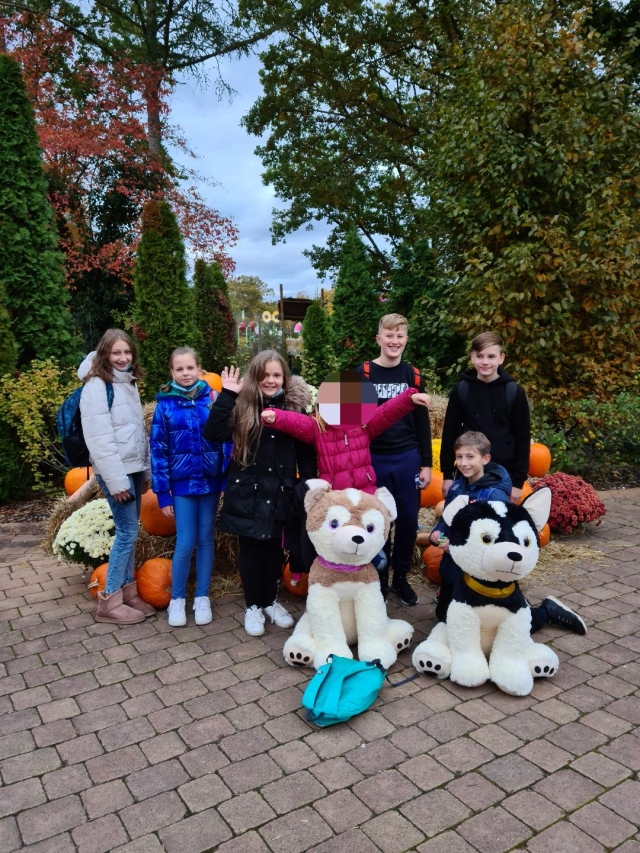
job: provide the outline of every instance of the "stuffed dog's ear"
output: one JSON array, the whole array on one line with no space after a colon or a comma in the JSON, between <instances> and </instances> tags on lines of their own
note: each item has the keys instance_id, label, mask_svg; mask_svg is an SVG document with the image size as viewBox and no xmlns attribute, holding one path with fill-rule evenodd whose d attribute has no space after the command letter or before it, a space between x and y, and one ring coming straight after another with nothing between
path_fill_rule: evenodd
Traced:
<instances>
[{"instance_id":1,"label":"stuffed dog's ear","mask_svg":"<svg viewBox=\"0 0 640 853\"><path fill-rule=\"evenodd\" d=\"M548 520L551 508L552 493L550 489L545 486L534 492L525 499L521 505L530 515L538 532L544 527Z\"/></svg>"},{"instance_id":2,"label":"stuffed dog's ear","mask_svg":"<svg viewBox=\"0 0 640 853\"><path fill-rule=\"evenodd\" d=\"M375 497L382 502L389 512L390 520L393 521L397 518L397 512L396 503L394 497L386 487L381 487L376 490Z\"/></svg>"},{"instance_id":3,"label":"stuffed dog's ear","mask_svg":"<svg viewBox=\"0 0 640 853\"><path fill-rule=\"evenodd\" d=\"M466 506L469 504L469 497L465 495L460 495L443 509L442 517L446 524L449 526L457 513Z\"/></svg>"},{"instance_id":4,"label":"stuffed dog's ear","mask_svg":"<svg viewBox=\"0 0 640 853\"><path fill-rule=\"evenodd\" d=\"M306 483L308 490L305 495L304 502L305 510L308 513L313 505L318 500L327 492L331 490L331 486L328 482L321 479L309 479Z\"/></svg>"}]
</instances>

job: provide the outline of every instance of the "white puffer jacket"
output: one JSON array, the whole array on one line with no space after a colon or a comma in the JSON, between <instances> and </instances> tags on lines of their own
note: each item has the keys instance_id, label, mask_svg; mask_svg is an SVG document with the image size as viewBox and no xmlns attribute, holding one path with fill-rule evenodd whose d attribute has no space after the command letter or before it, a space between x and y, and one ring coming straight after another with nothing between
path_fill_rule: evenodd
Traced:
<instances>
[{"instance_id":1,"label":"white puffer jacket","mask_svg":"<svg viewBox=\"0 0 640 853\"><path fill-rule=\"evenodd\" d=\"M130 488L127 475L142 471L146 474L145 479L150 480L149 444L145 428L142 407L134 377L129 372L114 370L113 385L114 395L112 409L108 408L106 386L102 379L93 377L86 382L82 392L80 405L83 433L90 455L94 471L102 477L111 494L117 494ZM82 380L88 374L95 354L90 352L78 369L78 377Z\"/></svg>"}]
</instances>

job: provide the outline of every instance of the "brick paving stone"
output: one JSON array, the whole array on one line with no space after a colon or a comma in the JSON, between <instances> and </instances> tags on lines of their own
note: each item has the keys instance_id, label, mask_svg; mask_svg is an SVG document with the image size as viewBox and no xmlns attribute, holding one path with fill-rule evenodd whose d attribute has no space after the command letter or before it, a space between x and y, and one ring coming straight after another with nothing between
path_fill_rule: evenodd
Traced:
<instances>
[{"instance_id":1,"label":"brick paving stone","mask_svg":"<svg viewBox=\"0 0 640 853\"><path fill-rule=\"evenodd\" d=\"M267 694L267 690L257 682L248 681L230 685L227 692L230 697L239 705L245 704L249 702L254 702L263 697Z\"/></svg>"},{"instance_id":2,"label":"brick paving stone","mask_svg":"<svg viewBox=\"0 0 640 853\"><path fill-rule=\"evenodd\" d=\"M574 758L571 754L550 743L544 739L531 741L519 750L519 754L540 767L547 772L553 772L568 764Z\"/></svg>"},{"instance_id":3,"label":"brick paving stone","mask_svg":"<svg viewBox=\"0 0 640 853\"><path fill-rule=\"evenodd\" d=\"M179 728L178 735L189 747L194 748L213 742L219 741L223 738L227 739L237 733L235 728L224 715L220 714L215 715L195 721ZM253 732L262 732L261 728L253 726ZM269 738L268 734L264 733L265 738Z\"/></svg>"},{"instance_id":4,"label":"brick paving stone","mask_svg":"<svg viewBox=\"0 0 640 853\"><path fill-rule=\"evenodd\" d=\"M186 811L184 804L175 791L162 793L136 804L124 808L118 814L131 838L135 838L149 832L154 832L162 828L175 824L183 818ZM183 848L183 853L187 850Z\"/></svg>"},{"instance_id":5,"label":"brick paving stone","mask_svg":"<svg viewBox=\"0 0 640 853\"><path fill-rule=\"evenodd\" d=\"M164 687L157 690L157 695L166 706L183 703L193 698L207 693L207 688L198 677L193 679Z\"/></svg>"},{"instance_id":6,"label":"brick paving stone","mask_svg":"<svg viewBox=\"0 0 640 853\"><path fill-rule=\"evenodd\" d=\"M92 783L84 767L76 764L53 771L45 774L41 777L48 799L51 800L66 796L70 794L78 793L86 789L91 787Z\"/></svg>"},{"instance_id":7,"label":"brick paving stone","mask_svg":"<svg viewBox=\"0 0 640 853\"><path fill-rule=\"evenodd\" d=\"M300 771L270 783L261 788L261 794L274 810L279 814L284 814L292 809L296 809L308 804L321 797L325 796L327 792L323 785L307 771Z\"/></svg>"},{"instance_id":8,"label":"brick paving stone","mask_svg":"<svg viewBox=\"0 0 640 853\"><path fill-rule=\"evenodd\" d=\"M98 732L98 737L104 748L108 752L128 746L132 744L138 743L155 734L154 730L150 723L144 718L140 718L124 722L121 724L103 729Z\"/></svg>"},{"instance_id":9,"label":"brick paving stone","mask_svg":"<svg viewBox=\"0 0 640 853\"><path fill-rule=\"evenodd\" d=\"M491 752L498 755L503 755L516 750L523 745L522 741L506 730L501 725L493 724L489 724L470 732L469 737L476 741Z\"/></svg>"},{"instance_id":10,"label":"brick paving stone","mask_svg":"<svg viewBox=\"0 0 640 853\"><path fill-rule=\"evenodd\" d=\"M305 742L312 748L321 759L333 758L345 754L355 747L360 746L361 740L357 733L347 726L344 727L340 726L333 730L327 730L314 732L305 738Z\"/></svg>"},{"instance_id":11,"label":"brick paving stone","mask_svg":"<svg viewBox=\"0 0 640 853\"><path fill-rule=\"evenodd\" d=\"M474 849L458 834L451 831L447 831L424 843L416 848L419 853L475 853Z\"/></svg>"},{"instance_id":12,"label":"brick paving stone","mask_svg":"<svg viewBox=\"0 0 640 853\"><path fill-rule=\"evenodd\" d=\"M444 743L464 735L477 728L476 724L455 711L451 710L433 716L421 723L419 727L439 742Z\"/></svg>"},{"instance_id":13,"label":"brick paving stone","mask_svg":"<svg viewBox=\"0 0 640 853\"><path fill-rule=\"evenodd\" d=\"M256 832L252 831L239 836L224 843L219 847L217 853L270 853L264 842Z\"/></svg>"},{"instance_id":14,"label":"brick paving stone","mask_svg":"<svg viewBox=\"0 0 640 853\"><path fill-rule=\"evenodd\" d=\"M552 721L530 710L525 710L512 716L508 716L502 721L501 726L515 736L523 741L529 741L538 738L555 730L557 727Z\"/></svg>"},{"instance_id":15,"label":"brick paving stone","mask_svg":"<svg viewBox=\"0 0 640 853\"><path fill-rule=\"evenodd\" d=\"M91 821L110 813L116 812L133 803L133 799L128 789L122 780L114 780L91 788L82 792L81 799Z\"/></svg>"},{"instance_id":16,"label":"brick paving stone","mask_svg":"<svg viewBox=\"0 0 640 853\"><path fill-rule=\"evenodd\" d=\"M158 734L163 734L174 729L177 729L191 722L191 717L184 708L183 706L177 705L150 713L147 718ZM144 697L137 697L139 699L143 701ZM155 700L155 694L152 694Z\"/></svg>"},{"instance_id":17,"label":"brick paving stone","mask_svg":"<svg viewBox=\"0 0 640 853\"><path fill-rule=\"evenodd\" d=\"M414 784L396 770L385 770L375 776L366 778L352 787L352 791L375 813L379 814L394 808L418 795L420 791Z\"/></svg>"},{"instance_id":18,"label":"brick paving stone","mask_svg":"<svg viewBox=\"0 0 640 853\"><path fill-rule=\"evenodd\" d=\"M298 686L293 686L264 697L258 701L259 706L270 716L275 717L295 711L301 708L302 692Z\"/></svg>"},{"instance_id":19,"label":"brick paving stone","mask_svg":"<svg viewBox=\"0 0 640 853\"><path fill-rule=\"evenodd\" d=\"M229 761L219 748L214 744L208 744L195 749L191 750L180 755L179 759L191 777L196 778L207 773L213 772L229 764Z\"/></svg>"},{"instance_id":20,"label":"brick paving stone","mask_svg":"<svg viewBox=\"0 0 640 853\"><path fill-rule=\"evenodd\" d=\"M307 807L289 813L263 826L259 831L273 853L300 853L331 837L332 833L331 828L313 809Z\"/></svg>"},{"instance_id":21,"label":"brick paving stone","mask_svg":"<svg viewBox=\"0 0 640 853\"><path fill-rule=\"evenodd\" d=\"M119 704L127 699L127 694L121 685L117 684L98 688L86 693L80 694L77 700L80 707L84 713L91 712L110 706Z\"/></svg>"},{"instance_id":22,"label":"brick paving stone","mask_svg":"<svg viewBox=\"0 0 640 853\"><path fill-rule=\"evenodd\" d=\"M370 741L385 737L394 733L396 730L395 726L379 712L370 709L364 713L356 716L349 720L348 724L363 741Z\"/></svg>"},{"instance_id":23,"label":"brick paving stone","mask_svg":"<svg viewBox=\"0 0 640 853\"><path fill-rule=\"evenodd\" d=\"M58 720L71 718L80 715L81 711L75 698L71 697L50 702L50 703L38 706L38 710L42 719L43 723L54 722Z\"/></svg>"},{"instance_id":24,"label":"brick paving stone","mask_svg":"<svg viewBox=\"0 0 640 853\"><path fill-rule=\"evenodd\" d=\"M129 719L136 719L140 717L149 717L153 712L164 710L164 706L155 694L151 693L131 698L122 703L122 707Z\"/></svg>"},{"instance_id":25,"label":"brick paving stone","mask_svg":"<svg viewBox=\"0 0 640 853\"><path fill-rule=\"evenodd\" d=\"M589 681L589 685L596 688L610 697L621 698L634 692L634 685L627 682L622 679L612 675L606 674L593 679Z\"/></svg>"},{"instance_id":26,"label":"brick paving stone","mask_svg":"<svg viewBox=\"0 0 640 853\"><path fill-rule=\"evenodd\" d=\"M637 781L627 780L611 791L608 792L599 798L600 803L612 810L632 823L636 826L640 826L640 782Z\"/></svg>"},{"instance_id":27,"label":"brick paving stone","mask_svg":"<svg viewBox=\"0 0 640 853\"><path fill-rule=\"evenodd\" d=\"M69 764L83 762L102 754L104 751L102 746L94 734L88 734L62 743L57 746L57 750L60 757L65 764Z\"/></svg>"},{"instance_id":28,"label":"brick paving stone","mask_svg":"<svg viewBox=\"0 0 640 853\"><path fill-rule=\"evenodd\" d=\"M121 822L113 813L77 828L71 833L77 848L78 853L105 853L114 849L114 845L120 845L128 840L127 835Z\"/></svg>"},{"instance_id":29,"label":"brick paving stone","mask_svg":"<svg viewBox=\"0 0 640 853\"><path fill-rule=\"evenodd\" d=\"M579 711L564 702L564 694L562 694L563 702L554 698L538 703L535 709L536 713L540 714L559 725L563 725L577 719L580 715Z\"/></svg>"},{"instance_id":30,"label":"brick paving stone","mask_svg":"<svg viewBox=\"0 0 640 853\"><path fill-rule=\"evenodd\" d=\"M408 696L382 706L379 710L382 715L391 723L397 727L411 726L424 720L432 716L431 710L421 702L413 696Z\"/></svg>"},{"instance_id":31,"label":"brick paving stone","mask_svg":"<svg viewBox=\"0 0 640 853\"><path fill-rule=\"evenodd\" d=\"M437 745L437 741L428 735L416 726L412 726L395 731L391 736L390 740L394 745L411 757L415 757L429 751Z\"/></svg>"},{"instance_id":32,"label":"brick paving stone","mask_svg":"<svg viewBox=\"0 0 640 853\"><path fill-rule=\"evenodd\" d=\"M275 818L276 814L259 793L252 791L234 798L219 805L218 812L232 829L234 833L242 833L259 826Z\"/></svg>"},{"instance_id":33,"label":"brick paving stone","mask_svg":"<svg viewBox=\"0 0 640 853\"><path fill-rule=\"evenodd\" d=\"M388 814L374 818L363 825L362 829L383 853L399 853L413 847L424 840L424 835L412 824L395 811Z\"/></svg>"},{"instance_id":34,"label":"brick paving stone","mask_svg":"<svg viewBox=\"0 0 640 853\"><path fill-rule=\"evenodd\" d=\"M614 737L624 734L633 728L632 724L624 721L602 710L598 710L586 715L581 718L581 723L590 727L610 737Z\"/></svg>"},{"instance_id":35,"label":"brick paving stone","mask_svg":"<svg viewBox=\"0 0 640 853\"><path fill-rule=\"evenodd\" d=\"M230 695L228 691L222 690L216 690L216 691L199 696L189 700L181 706L192 718L197 719L211 716L225 712L236 707L237 703Z\"/></svg>"},{"instance_id":36,"label":"brick paving stone","mask_svg":"<svg viewBox=\"0 0 640 853\"><path fill-rule=\"evenodd\" d=\"M40 805L18 814L17 820L24 843L28 845L59 834L85 823L87 819L80 800L77 796L74 795Z\"/></svg>"},{"instance_id":37,"label":"brick paving stone","mask_svg":"<svg viewBox=\"0 0 640 853\"><path fill-rule=\"evenodd\" d=\"M277 743L268 732L260 727L255 727L245 731L222 738L220 742L220 747L231 761L239 761L252 756L264 752L277 745Z\"/></svg>"},{"instance_id":38,"label":"brick paving stone","mask_svg":"<svg viewBox=\"0 0 640 853\"><path fill-rule=\"evenodd\" d=\"M598 753L589 753L576 760L570 765L571 769L575 770L579 772L606 788L612 788L630 775L631 771L627 768Z\"/></svg>"},{"instance_id":39,"label":"brick paving stone","mask_svg":"<svg viewBox=\"0 0 640 853\"><path fill-rule=\"evenodd\" d=\"M302 737L312 731L312 727L297 714L292 713L270 720L265 723L266 730L280 743L287 743Z\"/></svg>"},{"instance_id":40,"label":"brick paving stone","mask_svg":"<svg viewBox=\"0 0 640 853\"><path fill-rule=\"evenodd\" d=\"M579 723L570 723L548 734L547 739L556 745L578 756L593 750L607 742L607 737L601 733Z\"/></svg>"},{"instance_id":41,"label":"brick paving stone","mask_svg":"<svg viewBox=\"0 0 640 853\"><path fill-rule=\"evenodd\" d=\"M0 763L0 771L4 784L10 784L33 776L37 776L59 767L61 763L57 751L52 747L37 749L29 753L6 759Z\"/></svg>"},{"instance_id":42,"label":"brick paving stone","mask_svg":"<svg viewBox=\"0 0 640 853\"><path fill-rule=\"evenodd\" d=\"M190 812L195 813L211 808L232 797L232 792L216 774L209 774L184 784L177 791L188 807Z\"/></svg>"},{"instance_id":43,"label":"brick paving stone","mask_svg":"<svg viewBox=\"0 0 640 853\"><path fill-rule=\"evenodd\" d=\"M635 725L640 725L640 699L634 696L630 696L616 701L608 705L607 710L610 713L622 719Z\"/></svg>"},{"instance_id":44,"label":"brick paving stone","mask_svg":"<svg viewBox=\"0 0 640 853\"><path fill-rule=\"evenodd\" d=\"M35 748L35 741L30 731L23 731L0 738L0 760L22 754L30 751Z\"/></svg>"},{"instance_id":45,"label":"brick paving stone","mask_svg":"<svg viewBox=\"0 0 640 853\"><path fill-rule=\"evenodd\" d=\"M11 853L22 846L22 842L15 818L11 817L0 820L0 853Z\"/></svg>"},{"instance_id":46,"label":"brick paving stone","mask_svg":"<svg viewBox=\"0 0 640 853\"><path fill-rule=\"evenodd\" d=\"M636 771L640 770L640 739L631 735L624 735L601 747L598 751L615 761L631 769Z\"/></svg>"},{"instance_id":47,"label":"brick paving stone","mask_svg":"<svg viewBox=\"0 0 640 853\"><path fill-rule=\"evenodd\" d=\"M485 809L496 804L505 797L505 793L478 773L468 773L455 779L447 785L447 790L475 812Z\"/></svg>"},{"instance_id":48,"label":"brick paving stone","mask_svg":"<svg viewBox=\"0 0 640 853\"><path fill-rule=\"evenodd\" d=\"M512 793L530 786L544 775L539 767L528 761L519 754L508 754L480 767L479 772L508 793Z\"/></svg>"},{"instance_id":49,"label":"brick paving stone","mask_svg":"<svg viewBox=\"0 0 640 853\"><path fill-rule=\"evenodd\" d=\"M555 772L533 786L534 791L540 794L566 811L573 811L603 793L603 788L592 781L570 769L565 769Z\"/></svg>"},{"instance_id":50,"label":"brick paving stone","mask_svg":"<svg viewBox=\"0 0 640 853\"><path fill-rule=\"evenodd\" d=\"M278 765L282 768L285 773L294 773L300 770L306 769L319 762L318 757L308 745L301 741L298 741L280 746L270 750L269 754Z\"/></svg>"},{"instance_id":51,"label":"brick paving stone","mask_svg":"<svg viewBox=\"0 0 640 853\"><path fill-rule=\"evenodd\" d=\"M531 837L532 833L530 828L500 807L495 807L486 810L463 823L456 831L481 853L502 853L521 843Z\"/></svg>"},{"instance_id":52,"label":"brick paving stone","mask_svg":"<svg viewBox=\"0 0 640 853\"><path fill-rule=\"evenodd\" d=\"M419 755L399 765L397 769L412 782L422 791L427 791L444 784L453 778L453 774L445 767L440 764L433 758L427 755Z\"/></svg>"},{"instance_id":53,"label":"brick paving stone","mask_svg":"<svg viewBox=\"0 0 640 853\"><path fill-rule=\"evenodd\" d=\"M18 711L37 706L51 701L51 697L46 687L42 685L41 686L25 689L21 689L17 687L10 691L14 709ZM4 686L13 679L10 677L5 679ZM23 682L22 675L14 678L18 678ZM2 682L0 684L0 691L3 687Z\"/></svg>"},{"instance_id":54,"label":"brick paving stone","mask_svg":"<svg viewBox=\"0 0 640 853\"><path fill-rule=\"evenodd\" d=\"M34 708L30 708L20 711L13 711L0 715L0 735L5 735L21 731L24 729L32 728L39 725L41 721L39 714Z\"/></svg>"},{"instance_id":55,"label":"brick paving stone","mask_svg":"<svg viewBox=\"0 0 640 853\"><path fill-rule=\"evenodd\" d=\"M343 789L315 802L314 807L335 832L340 834L360 826L372 817L372 812L350 791Z\"/></svg>"},{"instance_id":56,"label":"brick paving stone","mask_svg":"<svg viewBox=\"0 0 640 853\"><path fill-rule=\"evenodd\" d=\"M42 666L41 668L25 673L25 681L29 687L35 687L41 685L50 683L62 677L62 676L57 666Z\"/></svg>"},{"instance_id":57,"label":"brick paving stone","mask_svg":"<svg viewBox=\"0 0 640 853\"><path fill-rule=\"evenodd\" d=\"M463 773L471 770L494 759L494 754L469 738L463 737L442 745L432 750L431 755L446 767L456 773Z\"/></svg>"},{"instance_id":58,"label":"brick paving stone","mask_svg":"<svg viewBox=\"0 0 640 853\"><path fill-rule=\"evenodd\" d=\"M345 755L346 759L358 769L363 774L373 774L391 768L407 759L405 753L386 740L378 740L373 742L365 743Z\"/></svg>"},{"instance_id":59,"label":"brick paving stone","mask_svg":"<svg viewBox=\"0 0 640 853\"><path fill-rule=\"evenodd\" d=\"M266 753L221 768L218 774L235 794L245 793L249 790L260 787L274 780L282 777L283 773L279 766Z\"/></svg>"},{"instance_id":60,"label":"brick paving stone","mask_svg":"<svg viewBox=\"0 0 640 853\"><path fill-rule=\"evenodd\" d=\"M126 778L126 786L138 802L163 792L176 789L190 779L183 767L177 760L173 759L133 773Z\"/></svg>"},{"instance_id":61,"label":"brick paving stone","mask_svg":"<svg viewBox=\"0 0 640 853\"><path fill-rule=\"evenodd\" d=\"M143 753L137 745L132 745L91 759L86 762L86 767L94 783L98 784L126 776L147 766L147 761Z\"/></svg>"},{"instance_id":62,"label":"brick paving stone","mask_svg":"<svg viewBox=\"0 0 640 853\"><path fill-rule=\"evenodd\" d=\"M342 757L338 757L324 761L310 768L310 772L330 791L335 791L350 786L363 779L363 775Z\"/></svg>"},{"instance_id":63,"label":"brick paving stone","mask_svg":"<svg viewBox=\"0 0 640 853\"><path fill-rule=\"evenodd\" d=\"M40 780L35 778L31 778L11 785L0 787L0 817L18 813L24 810L33 808L45 802L46 798L42 784Z\"/></svg>"},{"instance_id":64,"label":"brick paving stone","mask_svg":"<svg viewBox=\"0 0 640 853\"><path fill-rule=\"evenodd\" d=\"M569 820L591 837L595 839L608 848L616 847L632 836L637 832L637 827L617 815L597 802L592 802L570 816Z\"/></svg>"},{"instance_id":65,"label":"brick paving stone","mask_svg":"<svg viewBox=\"0 0 640 853\"><path fill-rule=\"evenodd\" d=\"M241 731L261 725L269 719L269 715L258 705L254 703L248 703L225 712L224 717L228 720L231 729Z\"/></svg>"},{"instance_id":66,"label":"brick paving stone","mask_svg":"<svg viewBox=\"0 0 640 853\"><path fill-rule=\"evenodd\" d=\"M71 722L65 719L56 721L36 727L32 730L33 737L38 747L42 747L51 746L71 739L76 737L76 732Z\"/></svg>"},{"instance_id":67,"label":"brick paving stone","mask_svg":"<svg viewBox=\"0 0 640 853\"><path fill-rule=\"evenodd\" d=\"M123 686L129 697L133 698L142 695L150 693L158 689L162 686L155 674L151 672L133 678L123 682Z\"/></svg>"},{"instance_id":68,"label":"brick paving stone","mask_svg":"<svg viewBox=\"0 0 640 853\"><path fill-rule=\"evenodd\" d=\"M567 821L557 823L544 831L529 841L526 849L532 853L574 853L578 851L582 853L604 853L604 847Z\"/></svg>"},{"instance_id":69,"label":"brick paving stone","mask_svg":"<svg viewBox=\"0 0 640 853\"><path fill-rule=\"evenodd\" d=\"M562 818L564 813L560 808L548 800L532 791L521 791L506 799L501 803L502 807L514 815L534 830L539 831Z\"/></svg>"},{"instance_id":70,"label":"brick paving stone","mask_svg":"<svg viewBox=\"0 0 640 853\"><path fill-rule=\"evenodd\" d=\"M400 812L423 832L426 837L430 838L462 822L470 816L471 812L463 803L448 792L442 789L438 789L422 795L400 807Z\"/></svg>"},{"instance_id":71,"label":"brick paving stone","mask_svg":"<svg viewBox=\"0 0 640 853\"><path fill-rule=\"evenodd\" d=\"M414 694L416 698L436 713L447 711L460 704L460 700L447 689L436 682L432 682L428 688Z\"/></svg>"}]
</instances>

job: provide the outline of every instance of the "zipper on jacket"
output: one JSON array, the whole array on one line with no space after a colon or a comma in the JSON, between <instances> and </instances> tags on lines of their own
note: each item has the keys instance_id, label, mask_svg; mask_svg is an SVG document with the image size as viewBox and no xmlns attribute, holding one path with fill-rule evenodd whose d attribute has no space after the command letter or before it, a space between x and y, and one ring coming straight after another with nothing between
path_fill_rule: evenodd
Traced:
<instances>
[{"instance_id":1,"label":"zipper on jacket","mask_svg":"<svg viewBox=\"0 0 640 853\"><path fill-rule=\"evenodd\" d=\"M344 435L344 442L348 447L348 438L346 432Z\"/></svg>"}]
</instances>

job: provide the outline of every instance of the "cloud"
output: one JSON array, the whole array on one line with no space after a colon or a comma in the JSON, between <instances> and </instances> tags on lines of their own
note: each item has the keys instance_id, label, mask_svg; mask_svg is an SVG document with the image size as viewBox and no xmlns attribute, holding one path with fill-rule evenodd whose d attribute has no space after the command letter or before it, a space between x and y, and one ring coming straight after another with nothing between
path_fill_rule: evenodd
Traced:
<instances>
[{"instance_id":1,"label":"cloud","mask_svg":"<svg viewBox=\"0 0 640 853\"><path fill-rule=\"evenodd\" d=\"M213 64L208 68L209 86L201 89L190 79L177 87L171 99L171 121L182 128L189 145L200 156L195 166L200 173L217 181L217 186L200 185L199 189L207 203L219 210L221 214L232 217L239 229L239 241L230 252L236 263L236 274L255 275L262 279L277 293L281 282L286 296L293 296L300 291L314 295L323 285L302 251L314 243L323 244L329 232L328 225L314 223L314 231L301 230L289 236L286 243L272 245L270 229L272 208L280 206L271 187L263 184L261 176L262 165L254 150L259 141L240 126L240 120L262 92L258 75L260 61L256 56L220 62L222 77L236 92L230 103L226 96L218 100L215 88L217 69Z\"/></svg>"}]
</instances>

